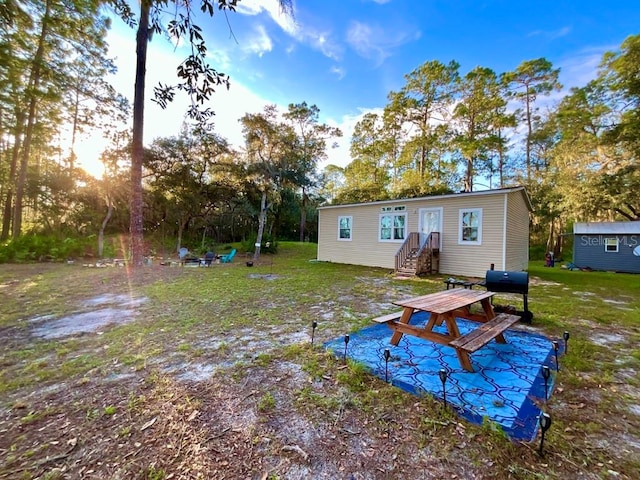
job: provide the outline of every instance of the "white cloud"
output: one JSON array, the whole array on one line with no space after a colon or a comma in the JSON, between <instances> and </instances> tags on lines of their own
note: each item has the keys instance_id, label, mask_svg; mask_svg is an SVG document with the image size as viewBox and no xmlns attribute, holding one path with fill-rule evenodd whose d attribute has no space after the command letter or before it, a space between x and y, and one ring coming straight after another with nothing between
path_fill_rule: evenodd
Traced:
<instances>
[{"instance_id":1,"label":"white cloud","mask_svg":"<svg viewBox=\"0 0 640 480\"><path fill-rule=\"evenodd\" d=\"M550 31L537 30L533 31L528 34L529 37L540 36L552 40L566 36L571 33L572 29L569 25L556 30Z\"/></svg>"},{"instance_id":2,"label":"white cloud","mask_svg":"<svg viewBox=\"0 0 640 480\"><path fill-rule=\"evenodd\" d=\"M325 56L334 60L338 60L342 57L343 49L340 45L333 41L330 31L322 31L316 30L312 27L305 27L304 33L297 38L301 41L308 43L315 49L320 51Z\"/></svg>"},{"instance_id":3,"label":"white cloud","mask_svg":"<svg viewBox=\"0 0 640 480\"><path fill-rule=\"evenodd\" d=\"M344 115L341 119L337 121L330 119L326 121L328 125L339 128L342 132L342 137L336 137L327 142L329 147L335 142L338 146L335 148L328 148L327 152L328 156L327 161L323 162L319 167L320 171L328 165L335 165L345 168L351 161L350 148L353 132L357 123L368 113L375 113L382 116L383 108L360 108L358 114L350 114Z\"/></svg>"},{"instance_id":4,"label":"white cloud","mask_svg":"<svg viewBox=\"0 0 640 480\"><path fill-rule=\"evenodd\" d=\"M267 33L265 28L261 25L254 26L254 34L250 36L247 44L243 46L243 50L246 52L254 53L261 57L264 53L269 52L273 49L273 44L270 37Z\"/></svg>"},{"instance_id":5,"label":"white cloud","mask_svg":"<svg viewBox=\"0 0 640 480\"><path fill-rule=\"evenodd\" d=\"M252 1L240 2L237 7L237 12L241 14L255 16L260 14L264 11L272 18L274 22L280 26L284 31L293 36L295 36L299 28L293 16L283 12L277 0L250 0Z\"/></svg>"},{"instance_id":6,"label":"white cloud","mask_svg":"<svg viewBox=\"0 0 640 480\"><path fill-rule=\"evenodd\" d=\"M335 65L330 68L330 72L336 75L340 81L346 74L346 72L344 68Z\"/></svg>"},{"instance_id":7,"label":"white cloud","mask_svg":"<svg viewBox=\"0 0 640 480\"><path fill-rule=\"evenodd\" d=\"M410 31L406 29L396 31L392 31L357 21L352 21L347 32L347 41L360 57L374 60L378 66L388 57L392 54L393 49L404 44L418 39L421 35L420 31Z\"/></svg>"},{"instance_id":8,"label":"white cloud","mask_svg":"<svg viewBox=\"0 0 640 480\"><path fill-rule=\"evenodd\" d=\"M325 56L334 60L339 60L343 50L341 46L333 40L331 30L316 27L308 24L303 25L295 18L295 12L291 15L282 11L277 0L253 0L250 2L242 2L238 4L237 11L242 14L257 16L264 12L286 33L300 43L306 44L319 51Z\"/></svg>"},{"instance_id":9,"label":"white cloud","mask_svg":"<svg viewBox=\"0 0 640 480\"><path fill-rule=\"evenodd\" d=\"M616 50L615 46L610 47L596 47L582 50L565 59L561 60L558 65L561 70L560 76L562 82L567 90L571 87L580 87L584 86L590 81L596 78L598 72L598 68L606 51Z\"/></svg>"}]
</instances>

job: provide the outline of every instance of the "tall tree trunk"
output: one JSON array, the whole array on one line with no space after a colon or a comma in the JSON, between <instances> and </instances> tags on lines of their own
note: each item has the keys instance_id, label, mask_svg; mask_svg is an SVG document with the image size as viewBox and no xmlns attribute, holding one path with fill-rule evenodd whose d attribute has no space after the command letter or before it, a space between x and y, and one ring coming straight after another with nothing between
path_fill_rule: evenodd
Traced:
<instances>
[{"instance_id":1,"label":"tall tree trunk","mask_svg":"<svg viewBox=\"0 0 640 480\"><path fill-rule=\"evenodd\" d=\"M21 143L21 133L23 128L24 114L21 110L16 112L16 126L14 136L14 141L8 180L8 186L5 199L3 218L2 231L0 235L0 240L5 240L9 238L9 234L11 230L12 223L13 201L14 187L16 179L15 179Z\"/></svg>"},{"instance_id":2,"label":"tall tree trunk","mask_svg":"<svg viewBox=\"0 0 640 480\"><path fill-rule=\"evenodd\" d=\"M267 212L267 195L266 190L262 192L261 204L261 208L259 217L259 221L258 232L255 246L255 250L253 259L256 261L259 259L262 239L262 238L266 222Z\"/></svg>"},{"instance_id":3,"label":"tall tree trunk","mask_svg":"<svg viewBox=\"0 0 640 480\"><path fill-rule=\"evenodd\" d=\"M300 226L300 236L299 241L304 243L304 237L306 226L306 210L308 197L303 186L302 191L301 213Z\"/></svg>"},{"instance_id":4,"label":"tall tree trunk","mask_svg":"<svg viewBox=\"0 0 640 480\"><path fill-rule=\"evenodd\" d=\"M424 179L426 160L426 147L422 146L421 145L420 150L419 171L421 180L425 180Z\"/></svg>"},{"instance_id":5,"label":"tall tree trunk","mask_svg":"<svg viewBox=\"0 0 640 480\"><path fill-rule=\"evenodd\" d=\"M75 146L77 134L79 118L79 106L80 102L79 93L79 86L76 86L75 96L73 108L73 114L72 135L70 151L69 160L69 172L72 177L75 166L75 161L76 157L75 150Z\"/></svg>"},{"instance_id":6,"label":"tall tree trunk","mask_svg":"<svg viewBox=\"0 0 640 480\"><path fill-rule=\"evenodd\" d=\"M531 181L531 149L532 139L531 141L533 127L532 126L530 98L530 92L529 87L527 84L526 99L526 116L527 126L526 149L526 161L527 181Z\"/></svg>"},{"instance_id":7,"label":"tall tree trunk","mask_svg":"<svg viewBox=\"0 0 640 480\"><path fill-rule=\"evenodd\" d=\"M549 223L549 229L548 236L546 244L546 251L549 252L554 252L555 254L555 219L552 218Z\"/></svg>"},{"instance_id":8,"label":"tall tree trunk","mask_svg":"<svg viewBox=\"0 0 640 480\"><path fill-rule=\"evenodd\" d=\"M470 158L466 160L466 171L464 181L464 192L473 192L473 162Z\"/></svg>"},{"instance_id":9,"label":"tall tree trunk","mask_svg":"<svg viewBox=\"0 0 640 480\"><path fill-rule=\"evenodd\" d=\"M42 19L41 31L38 42L38 47L35 54L32 68L27 89L27 97L29 106L26 130L21 153L20 166L17 177L16 192L14 207L12 237L15 239L19 237L22 227L23 199L26 182L28 164L32 137L35 124L36 106L41 75L41 69L44 57L45 44L45 40L48 34L52 0L47 0L45 10Z\"/></svg>"},{"instance_id":10,"label":"tall tree trunk","mask_svg":"<svg viewBox=\"0 0 640 480\"><path fill-rule=\"evenodd\" d=\"M149 36L149 20L151 0L142 0L141 6L140 20L136 37L136 75L134 91L133 122L132 144L131 181L130 216L130 233L131 263L134 267L143 265L144 246L143 235L143 208L142 187L143 141L144 113L144 96L146 69L147 47Z\"/></svg>"},{"instance_id":11,"label":"tall tree trunk","mask_svg":"<svg viewBox=\"0 0 640 480\"><path fill-rule=\"evenodd\" d=\"M178 223L177 239L176 252L179 252L182 247L182 241L183 233L185 229L188 219L181 216L181 217Z\"/></svg>"},{"instance_id":12,"label":"tall tree trunk","mask_svg":"<svg viewBox=\"0 0 640 480\"><path fill-rule=\"evenodd\" d=\"M498 159L498 164L499 184L499 188L504 188L504 176L505 160L504 149L502 145L502 131L499 131L499 138Z\"/></svg>"},{"instance_id":13,"label":"tall tree trunk","mask_svg":"<svg viewBox=\"0 0 640 480\"><path fill-rule=\"evenodd\" d=\"M106 215L101 224L98 235L98 256L101 260L103 258L104 236L104 232L107 225L112 216L114 208L112 199L111 195L107 194L107 211Z\"/></svg>"}]
</instances>

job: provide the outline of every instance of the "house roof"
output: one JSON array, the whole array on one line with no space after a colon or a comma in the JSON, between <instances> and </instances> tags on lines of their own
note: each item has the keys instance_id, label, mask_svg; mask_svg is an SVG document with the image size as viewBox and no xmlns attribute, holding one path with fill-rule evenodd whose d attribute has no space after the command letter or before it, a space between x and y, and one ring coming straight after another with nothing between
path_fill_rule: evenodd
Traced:
<instances>
[{"instance_id":1,"label":"house roof","mask_svg":"<svg viewBox=\"0 0 640 480\"><path fill-rule=\"evenodd\" d=\"M574 223L573 228L574 234L640 234L640 221L627 221L625 222L592 222Z\"/></svg>"},{"instance_id":2,"label":"house roof","mask_svg":"<svg viewBox=\"0 0 640 480\"><path fill-rule=\"evenodd\" d=\"M489 195L504 195L513 192L522 192L523 197L529 211L534 211L529 197L524 186L517 186L519 187L514 187L486 190L470 192L464 192L449 194L445 194L421 197L386 200L350 204L330 205L322 206L317 209L326 209L352 207L363 205L406 203L429 200L430 201L436 201L442 199L452 198L471 197Z\"/></svg>"}]
</instances>

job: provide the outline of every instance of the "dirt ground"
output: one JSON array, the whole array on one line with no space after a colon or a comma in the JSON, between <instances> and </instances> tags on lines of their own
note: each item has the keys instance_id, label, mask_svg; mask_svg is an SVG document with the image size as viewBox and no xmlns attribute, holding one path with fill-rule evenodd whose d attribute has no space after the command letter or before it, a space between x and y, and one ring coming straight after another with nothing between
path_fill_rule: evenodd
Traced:
<instances>
[{"instance_id":1,"label":"dirt ground","mask_svg":"<svg viewBox=\"0 0 640 480\"><path fill-rule=\"evenodd\" d=\"M224 344L229 339L202 337L191 343L198 355L173 350L139 360L107 355L111 347L104 333L112 325L146 321L145 298L135 293L139 287L158 280L170 281L184 272L182 268L143 268L127 275L124 268L105 269L98 275L81 275L76 279L83 284L72 289L73 276L66 278L57 295L65 295L67 315L30 315L0 330L2 379L6 382L26 366L17 352L22 352L34 370L53 367L64 370L69 365L96 360L96 366L83 373L46 377L35 387L31 385L4 391L0 405L0 478L69 479L399 479L576 478L634 478L616 470L615 454L593 459L593 464L578 465L574 457L550 450L545 458L537 455L538 444L510 444L489 428L473 427L428 400L390 392L391 388L373 377L366 377L355 395L340 378L350 368L310 347L310 332L289 333L281 337L278 325L266 333L240 329L231 349ZM25 293L26 282L44 266L23 266L19 276L0 285L0 295L33 312L35 301ZM640 451L638 439L631 430L625 443L615 446L632 454ZM34 363L33 353L43 341L56 342L56 350L46 350ZM311 359L319 365L320 376L303 365ZM597 406L598 398L590 398L592 404L577 406L585 411Z\"/></svg>"}]
</instances>

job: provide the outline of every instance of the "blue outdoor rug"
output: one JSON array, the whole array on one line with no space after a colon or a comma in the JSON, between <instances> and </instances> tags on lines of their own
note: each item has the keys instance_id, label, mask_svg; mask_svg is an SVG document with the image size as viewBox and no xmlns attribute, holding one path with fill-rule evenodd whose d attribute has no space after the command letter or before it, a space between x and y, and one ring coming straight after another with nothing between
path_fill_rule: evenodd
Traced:
<instances>
[{"instance_id":1,"label":"blue outdoor rug","mask_svg":"<svg viewBox=\"0 0 640 480\"><path fill-rule=\"evenodd\" d=\"M474 372L469 372L461 368L454 348L443 346L405 334L397 347L389 343L393 331L385 324L376 324L358 331L350 333L346 351L347 358L364 364L372 374L385 379L385 349L390 349L390 359L388 363L388 381L399 388L416 395L429 394L443 401L443 387L438 371L445 369L448 375L445 386L447 404L453 407L459 415L471 422L481 424L484 418L497 422L509 437L515 440L532 441L536 436L540 411L539 405L545 400L545 381L542 375L542 365L550 367L551 375L547 381L546 394L548 399L552 391L556 369L555 353L552 341L543 335L511 329L504 333L507 344L498 344L494 340L470 356ZM333 351L337 358L343 358L345 350L345 337L339 337L324 344L324 348ZM425 312L416 312L409 323L415 325L424 325L430 316ZM477 326L474 322L458 319L458 325L462 336ZM446 326L434 327L434 331L446 332ZM563 343L558 341L560 351Z\"/></svg>"}]
</instances>

